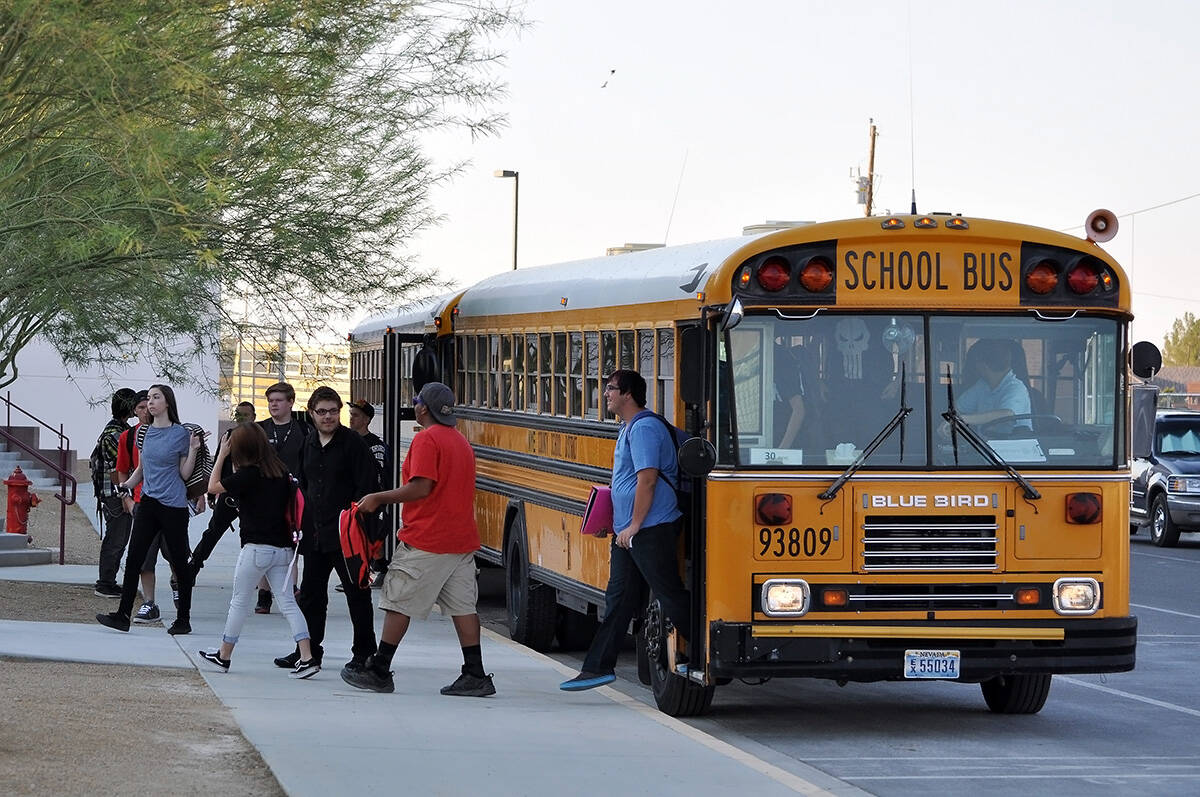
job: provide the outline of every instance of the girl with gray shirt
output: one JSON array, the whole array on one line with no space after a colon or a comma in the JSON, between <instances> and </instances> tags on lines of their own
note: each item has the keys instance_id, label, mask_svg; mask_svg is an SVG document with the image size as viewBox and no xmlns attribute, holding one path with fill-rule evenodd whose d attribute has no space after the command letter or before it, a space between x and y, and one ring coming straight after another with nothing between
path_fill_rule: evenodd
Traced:
<instances>
[{"instance_id":1,"label":"girl with gray shirt","mask_svg":"<svg viewBox=\"0 0 1200 797\"><path fill-rule=\"evenodd\" d=\"M167 385L154 385L149 389L147 407L152 420L145 433L139 464L127 480L118 486L119 492L126 493L142 482L141 500L134 522L126 560L121 599L117 612L95 615L100 624L118 631L128 631L141 564L154 537L161 533L162 551L177 575L179 591L177 618L168 630L171 635L190 633L190 606L194 577L188 563L190 552L188 533L189 514L185 482L192 474L201 440L197 434L191 433L180 423L174 391Z\"/></svg>"}]
</instances>

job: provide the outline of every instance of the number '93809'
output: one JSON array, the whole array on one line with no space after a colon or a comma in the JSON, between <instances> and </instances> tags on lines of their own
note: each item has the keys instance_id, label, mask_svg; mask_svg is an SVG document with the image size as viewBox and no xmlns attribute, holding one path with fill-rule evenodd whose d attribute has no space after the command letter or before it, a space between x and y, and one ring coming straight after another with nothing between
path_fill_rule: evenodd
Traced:
<instances>
[{"instance_id":1,"label":"number '93809'","mask_svg":"<svg viewBox=\"0 0 1200 797\"><path fill-rule=\"evenodd\" d=\"M829 549L834 536L831 529L826 526L818 529L811 527L801 529L793 527L789 529L763 527L758 530L758 549L755 558L791 558L823 556Z\"/></svg>"}]
</instances>

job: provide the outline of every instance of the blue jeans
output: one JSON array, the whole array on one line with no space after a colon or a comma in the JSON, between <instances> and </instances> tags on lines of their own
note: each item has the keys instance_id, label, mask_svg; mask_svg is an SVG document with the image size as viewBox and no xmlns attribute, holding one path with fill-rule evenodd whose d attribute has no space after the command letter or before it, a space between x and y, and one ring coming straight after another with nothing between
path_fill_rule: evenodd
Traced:
<instances>
[{"instance_id":1,"label":"blue jeans","mask_svg":"<svg viewBox=\"0 0 1200 797\"><path fill-rule=\"evenodd\" d=\"M237 644L246 619L252 612L257 594L257 586L265 574L277 599L277 604L291 627L294 641L309 638L310 634L305 619L294 598L288 576L294 549L253 543L244 545L240 552L235 571L232 597L222 640L230 644Z\"/></svg>"},{"instance_id":2,"label":"blue jeans","mask_svg":"<svg viewBox=\"0 0 1200 797\"><path fill-rule=\"evenodd\" d=\"M610 574L606 592L606 613L585 658L582 670L605 675L613 672L621 645L630 623L646 604L649 590L654 592L666 615L685 638L690 631L690 599L679 575L677 540L680 524L675 522L643 528L635 535L631 549L617 547L614 536L610 554Z\"/></svg>"}]
</instances>

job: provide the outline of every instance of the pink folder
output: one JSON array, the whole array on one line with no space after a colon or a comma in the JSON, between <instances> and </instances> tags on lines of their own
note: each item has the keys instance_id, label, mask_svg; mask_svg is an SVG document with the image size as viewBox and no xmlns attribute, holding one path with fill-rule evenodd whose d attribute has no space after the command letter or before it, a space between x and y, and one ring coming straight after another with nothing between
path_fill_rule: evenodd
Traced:
<instances>
[{"instance_id":1,"label":"pink folder","mask_svg":"<svg viewBox=\"0 0 1200 797\"><path fill-rule=\"evenodd\" d=\"M613 521L613 511L610 488L606 486L593 486L586 507L582 522L581 530L582 534L600 537L606 537L612 529Z\"/></svg>"}]
</instances>

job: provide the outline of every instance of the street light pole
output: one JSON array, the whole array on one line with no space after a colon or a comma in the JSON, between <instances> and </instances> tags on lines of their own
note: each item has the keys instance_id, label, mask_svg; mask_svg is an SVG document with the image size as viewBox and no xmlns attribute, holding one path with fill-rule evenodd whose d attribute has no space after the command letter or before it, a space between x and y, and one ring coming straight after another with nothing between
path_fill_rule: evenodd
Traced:
<instances>
[{"instance_id":1,"label":"street light pole","mask_svg":"<svg viewBox=\"0 0 1200 797\"><path fill-rule=\"evenodd\" d=\"M512 266L513 270L517 270L518 234L519 204L519 172L512 170L496 170L493 175L498 178L512 178L514 182L513 234L513 245Z\"/></svg>"}]
</instances>

